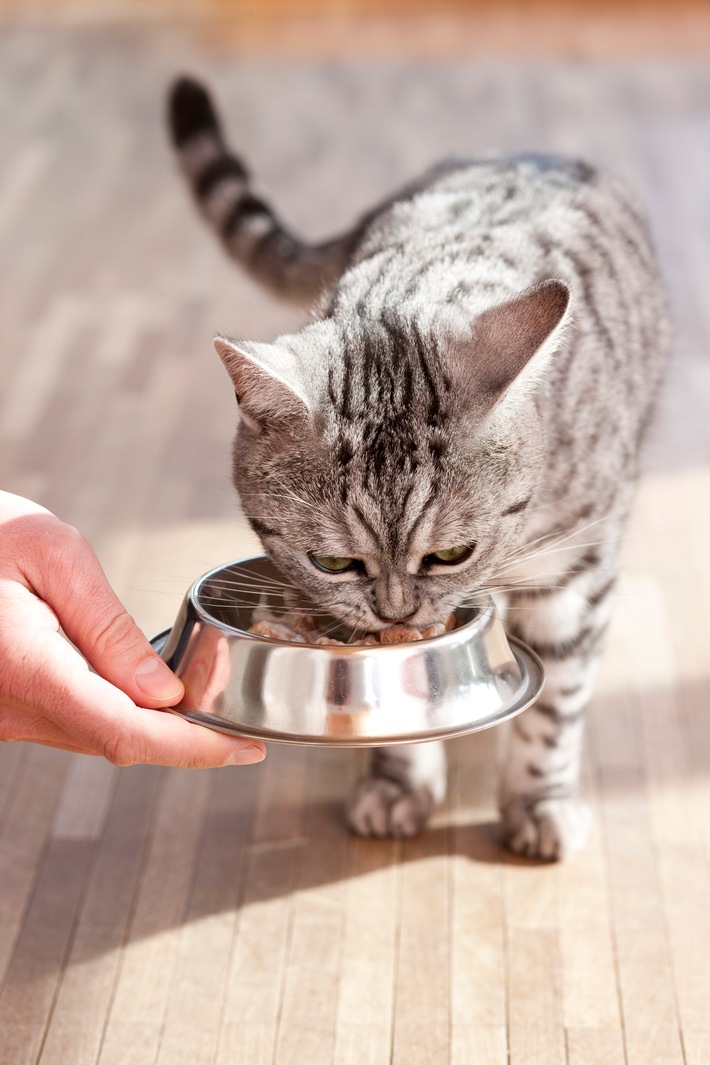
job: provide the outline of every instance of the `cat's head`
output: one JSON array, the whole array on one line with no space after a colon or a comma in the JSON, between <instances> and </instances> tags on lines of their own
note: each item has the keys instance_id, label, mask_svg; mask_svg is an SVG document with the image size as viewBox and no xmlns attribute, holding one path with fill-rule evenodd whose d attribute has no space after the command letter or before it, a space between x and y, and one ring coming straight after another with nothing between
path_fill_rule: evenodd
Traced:
<instances>
[{"instance_id":1,"label":"cat's head","mask_svg":"<svg viewBox=\"0 0 710 1065\"><path fill-rule=\"evenodd\" d=\"M535 492L545 453L545 437L537 400L546 365L559 346L569 303L569 290L561 281L547 281L477 315L465 335L433 315L431 326L398 320L395 314L376 322L364 322L355 315L326 319L271 344L238 343L219 337L216 347L234 383L241 416L234 448L234 480L247 516L282 573L313 602L358 627L375 631L402 619L421 627L444 618L451 609L496 578L518 541L528 505Z\"/></svg>"}]
</instances>

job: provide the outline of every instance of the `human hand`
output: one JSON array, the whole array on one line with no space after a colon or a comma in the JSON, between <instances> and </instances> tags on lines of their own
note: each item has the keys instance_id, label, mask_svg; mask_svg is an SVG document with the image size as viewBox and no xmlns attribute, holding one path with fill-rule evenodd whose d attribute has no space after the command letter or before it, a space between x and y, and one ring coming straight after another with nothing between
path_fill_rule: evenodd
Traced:
<instances>
[{"instance_id":1,"label":"human hand","mask_svg":"<svg viewBox=\"0 0 710 1065\"><path fill-rule=\"evenodd\" d=\"M259 742L225 735L199 726L159 708L177 704L183 695L183 685L154 651L110 588L96 555L84 537L43 508L20 497L0 492L0 741L29 741L77 752L102 755L117 766L144 763L197 767L211 767L260 761L266 752ZM96 673L92 673L75 648L79 649ZM60 627L74 646L61 637Z\"/></svg>"}]
</instances>

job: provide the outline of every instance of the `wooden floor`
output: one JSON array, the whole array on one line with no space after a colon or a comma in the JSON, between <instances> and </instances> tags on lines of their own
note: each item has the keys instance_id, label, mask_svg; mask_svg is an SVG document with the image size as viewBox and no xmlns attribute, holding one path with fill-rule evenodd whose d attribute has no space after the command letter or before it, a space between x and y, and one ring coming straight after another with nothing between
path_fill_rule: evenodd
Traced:
<instances>
[{"instance_id":1,"label":"wooden floor","mask_svg":"<svg viewBox=\"0 0 710 1065\"><path fill-rule=\"evenodd\" d=\"M539 865L508 858L496 843L494 794L498 730L451 742L451 792L429 831L414 842L362 842L347 836L340 812L342 796L363 761L354 753L272 747L262 766L211 772L129 768L27 745L0 747L0 1058L4 1065L685 1065L710 1063L710 328L710 67L694 60L609 63L454 61L445 63L230 60L182 37L14 29L0 34L0 485L38 499L89 534L117 590L148 634L169 625L190 578L255 546L229 488L228 451L234 416L231 389L209 343L216 329L262 339L300 322L232 270L194 219L165 147L161 126L163 87L182 68L208 74L225 104L231 130L286 217L302 230L323 236L438 156L522 146L577 152L629 174L649 204L677 315L677 348L630 528L625 571L589 732L584 784L595 813L593 839L584 854L564 865Z\"/></svg>"}]
</instances>

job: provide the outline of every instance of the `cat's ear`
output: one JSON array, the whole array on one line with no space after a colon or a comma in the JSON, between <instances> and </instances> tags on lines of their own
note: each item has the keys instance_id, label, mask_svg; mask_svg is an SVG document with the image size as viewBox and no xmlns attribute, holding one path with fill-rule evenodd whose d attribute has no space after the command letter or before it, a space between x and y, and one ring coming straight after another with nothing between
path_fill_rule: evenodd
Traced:
<instances>
[{"instance_id":1,"label":"cat's ear","mask_svg":"<svg viewBox=\"0 0 710 1065\"><path fill-rule=\"evenodd\" d=\"M549 358L562 341L570 300L570 289L562 280L547 280L528 289L513 299L484 311L474 320L468 375L477 397L488 405L493 404L517 382L524 388L530 388L544 371Z\"/></svg>"},{"instance_id":2,"label":"cat's ear","mask_svg":"<svg viewBox=\"0 0 710 1065\"><path fill-rule=\"evenodd\" d=\"M214 346L233 382L242 420L254 432L262 431L265 427L277 425L286 426L302 420L308 415L309 405L301 379L296 358L288 349L277 344L236 342L220 336L214 339Z\"/></svg>"}]
</instances>

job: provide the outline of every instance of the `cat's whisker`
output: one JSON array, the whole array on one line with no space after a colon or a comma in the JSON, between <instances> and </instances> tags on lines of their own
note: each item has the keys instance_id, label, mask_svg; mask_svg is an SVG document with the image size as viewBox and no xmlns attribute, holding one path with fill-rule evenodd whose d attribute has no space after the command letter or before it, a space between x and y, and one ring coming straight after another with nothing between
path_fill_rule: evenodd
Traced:
<instances>
[{"instance_id":1,"label":"cat's whisker","mask_svg":"<svg viewBox=\"0 0 710 1065\"><path fill-rule=\"evenodd\" d=\"M224 579L211 579L204 582L202 587L230 587L237 584L255 587L288 588L296 587L289 582L255 578L246 578L238 576L233 577Z\"/></svg>"},{"instance_id":2,"label":"cat's whisker","mask_svg":"<svg viewBox=\"0 0 710 1065\"><path fill-rule=\"evenodd\" d=\"M292 489L281 486L280 489L281 493L293 501L315 510L319 509L317 505L307 500L295 493Z\"/></svg>"},{"instance_id":3,"label":"cat's whisker","mask_svg":"<svg viewBox=\"0 0 710 1065\"><path fill-rule=\"evenodd\" d=\"M225 588L236 586L247 586L255 588L262 587L271 589L296 588L289 582L260 575L250 575L245 572L233 577L225 578L210 578L203 583L202 587ZM151 583L179 583L184 587L185 583L182 578L162 577L153 577Z\"/></svg>"},{"instance_id":4,"label":"cat's whisker","mask_svg":"<svg viewBox=\"0 0 710 1065\"><path fill-rule=\"evenodd\" d=\"M599 540L584 543L563 545L546 548L542 548L508 562L508 563L496 571L496 577L503 577L505 573L516 567L551 556L558 553L583 550L606 546L614 542L613 540Z\"/></svg>"},{"instance_id":5,"label":"cat's whisker","mask_svg":"<svg viewBox=\"0 0 710 1065\"><path fill-rule=\"evenodd\" d=\"M217 589L201 590L199 594L201 598L209 594L213 598L217 598L221 597L227 600L230 596L237 595L254 598L264 597L275 602L286 601L286 595L280 594L279 590L268 588L261 588L250 586L239 586L239 585Z\"/></svg>"},{"instance_id":6,"label":"cat's whisker","mask_svg":"<svg viewBox=\"0 0 710 1065\"><path fill-rule=\"evenodd\" d=\"M221 596L200 596L200 601L204 603L211 603L226 607L233 605L237 606L251 606L255 608L266 605L259 602L255 603L252 597L246 598L236 595L231 597ZM314 607L310 605L302 607L298 606L288 608L288 612L300 614L304 616L322 616L326 617L331 616L331 612L323 608ZM277 604L272 608L277 611L281 611L286 609L285 604Z\"/></svg>"},{"instance_id":7,"label":"cat's whisker","mask_svg":"<svg viewBox=\"0 0 710 1065\"><path fill-rule=\"evenodd\" d=\"M229 585L238 581L245 583L270 585L280 587L295 587L292 583L282 578L275 578L261 574L250 574L245 570L238 572L232 576L219 578L211 578L204 583L215 585Z\"/></svg>"},{"instance_id":8,"label":"cat's whisker","mask_svg":"<svg viewBox=\"0 0 710 1065\"><path fill-rule=\"evenodd\" d=\"M272 602L287 601L289 590L266 587L233 585L221 588L205 589L201 590L200 595L210 594L214 597L221 596L227 598L231 595L239 594L241 595L265 599Z\"/></svg>"},{"instance_id":9,"label":"cat's whisker","mask_svg":"<svg viewBox=\"0 0 710 1065\"><path fill-rule=\"evenodd\" d=\"M165 596L175 599L182 599L184 594L179 591L173 591L161 589L147 588L143 586L130 585L129 587L130 591L143 593L147 591L152 595Z\"/></svg>"},{"instance_id":10,"label":"cat's whisker","mask_svg":"<svg viewBox=\"0 0 710 1065\"><path fill-rule=\"evenodd\" d=\"M602 517L581 525L577 525L572 529L557 533L554 530L540 535L532 540L527 541L517 550L524 550L532 546L549 541L553 543L563 542L573 537L587 532L592 528L604 522L606 518Z\"/></svg>"},{"instance_id":11,"label":"cat's whisker","mask_svg":"<svg viewBox=\"0 0 710 1065\"><path fill-rule=\"evenodd\" d=\"M573 530L559 535L552 533L543 534L532 541L528 541L515 551L509 553L503 561L517 563L521 557L536 557L538 551L545 550L547 546L554 547L564 544L575 537L580 536L607 519L601 518L577 527ZM600 541L591 545L572 545L576 547L597 546L606 541ZM540 548L535 547L539 544Z\"/></svg>"},{"instance_id":12,"label":"cat's whisker","mask_svg":"<svg viewBox=\"0 0 710 1065\"><path fill-rule=\"evenodd\" d=\"M497 577L516 567L560 553L579 551L602 546L604 545L604 541L590 541L581 543L542 546L516 556L503 559L501 565L496 571Z\"/></svg>"},{"instance_id":13,"label":"cat's whisker","mask_svg":"<svg viewBox=\"0 0 710 1065\"><path fill-rule=\"evenodd\" d=\"M462 603L458 605L461 606L477 609L477 615L483 618L491 617L495 617L497 613L495 606L495 604L485 603L487 604L479 603Z\"/></svg>"},{"instance_id":14,"label":"cat's whisker","mask_svg":"<svg viewBox=\"0 0 710 1065\"><path fill-rule=\"evenodd\" d=\"M552 582L540 580L536 581L530 578L521 578L517 580L509 578L500 583L492 584L487 584L484 586L485 590L492 594L499 593L506 593L520 591L550 591L561 590L567 585L564 583Z\"/></svg>"}]
</instances>

